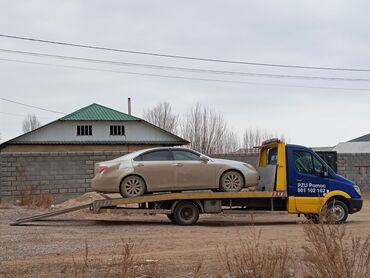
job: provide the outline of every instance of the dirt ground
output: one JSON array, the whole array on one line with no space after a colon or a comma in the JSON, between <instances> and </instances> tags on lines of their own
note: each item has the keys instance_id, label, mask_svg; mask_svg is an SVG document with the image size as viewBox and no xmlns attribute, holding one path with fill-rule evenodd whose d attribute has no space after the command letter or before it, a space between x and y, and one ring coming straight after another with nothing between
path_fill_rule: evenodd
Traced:
<instances>
[{"instance_id":1,"label":"dirt ground","mask_svg":"<svg viewBox=\"0 0 370 278\"><path fill-rule=\"evenodd\" d=\"M0 209L0 277L65 277L75 261L85 256L85 241L88 247L89 264L99 262L105 264L112 260L112 254L119 252L122 242L129 242L134 244L136 258L145 264L153 264L160 277L193 277L195 269L200 265L200 277L214 277L225 275L225 259L222 254L225 247L232 248L237 248L242 240L251 240L251 234L257 230L261 233L261 242L269 244L279 244L286 243L289 248L297 252L297 260L302 260L303 248L306 243L303 231L303 217L299 218L295 215L280 215L259 214L252 217L248 215L202 215L196 226L184 227L174 225L163 215L147 215L133 216L106 214L95 215L86 210L56 217L51 220L34 222L20 226L9 226L9 223L18 218L34 215L43 211L27 208L14 206L6 209ZM348 221L345 225L348 233L365 238L370 232L370 198L366 197L362 211L349 216ZM292 269L292 277L301 277L299 269Z\"/></svg>"}]
</instances>

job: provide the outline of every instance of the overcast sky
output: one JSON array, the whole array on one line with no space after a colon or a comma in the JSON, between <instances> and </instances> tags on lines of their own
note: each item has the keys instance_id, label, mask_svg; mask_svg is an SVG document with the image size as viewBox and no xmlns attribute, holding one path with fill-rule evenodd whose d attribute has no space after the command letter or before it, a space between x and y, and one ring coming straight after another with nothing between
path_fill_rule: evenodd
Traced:
<instances>
[{"instance_id":1,"label":"overcast sky","mask_svg":"<svg viewBox=\"0 0 370 278\"><path fill-rule=\"evenodd\" d=\"M303 65L307 66L370 69L370 3L366 1L161 1L28 1L0 1L0 34L5 34L139 51L264 63ZM134 115L141 117L144 109L152 107L160 101L168 101L179 115L198 102L221 112L231 127L241 135L246 127L257 127L287 136L291 143L313 146L328 146L370 133L370 81L336 81L309 79L275 78L197 73L89 63L13 54L0 51L0 97L65 113L69 113L95 102L127 113L127 96L132 98ZM275 68L173 59L85 49L0 38L0 48L125 62L255 73L370 79L370 72L357 72ZM58 118L62 115L21 106L0 100L0 129L2 142L21 134L22 120L27 113L35 113L44 124ZM251 83L229 83L146 76L7 61L3 59L97 69L207 79L233 80ZM321 87L369 89L368 91L354 90L326 89Z\"/></svg>"}]
</instances>

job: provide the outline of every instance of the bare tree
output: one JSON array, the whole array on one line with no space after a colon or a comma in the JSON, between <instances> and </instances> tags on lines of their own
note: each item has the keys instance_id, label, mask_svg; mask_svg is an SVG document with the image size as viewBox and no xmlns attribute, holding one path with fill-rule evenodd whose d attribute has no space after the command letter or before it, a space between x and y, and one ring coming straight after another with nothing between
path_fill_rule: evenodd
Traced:
<instances>
[{"instance_id":1,"label":"bare tree","mask_svg":"<svg viewBox=\"0 0 370 278\"><path fill-rule=\"evenodd\" d=\"M28 114L23 121L22 128L23 133L26 133L38 128L41 126L41 122L40 122L35 114Z\"/></svg>"},{"instance_id":2,"label":"bare tree","mask_svg":"<svg viewBox=\"0 0 370 278\"><path fill-rule=\"evenodd\" d=\"M233 132L229 130L225 121L221 113L218 113L206 107L202 107L199 103L190 109L183 119L181 124L181 128L180 132L182 136L190 141L189 147L203 153L209 154L234 151L238 146L237 136Z\"/></svg>"},{"instance_id":3,"label":"bare tree","mask_svg":"<svg viewBox=\"0 0 370 278\"><path fill-rule=\"evenodd\" d=\"M261 145L263 141L274 138L278 138L286 142L287 142L288 138L287 140L283 133L279 135L275 133L269 132L267 130L263 130L259 128L247 128L244 133L243 136L243 141L242 145L245 152L249 152L258 151L253 149L253 147Z\"/></svg>"},{"instance_id":4,"label":"bare tree","mask_svg":"<svg viewBox=\"0 0 370 278\"><path fill-rule=\"evenodd\" d=\"M143 116L144 119L153 124L172 133L177 133L178 115L175 115L172 111L171 105L168 102L164 101L166 102L161 102L157 104L154 108L145 110Z\"/></svg>"}]
</instances>

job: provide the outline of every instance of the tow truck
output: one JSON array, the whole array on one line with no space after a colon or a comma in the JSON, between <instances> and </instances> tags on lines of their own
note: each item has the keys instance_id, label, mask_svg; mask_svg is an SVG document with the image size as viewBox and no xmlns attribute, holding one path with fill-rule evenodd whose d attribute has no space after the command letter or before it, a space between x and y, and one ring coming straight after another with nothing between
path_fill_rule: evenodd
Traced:
<instances>
[{"instance_id":1,"label":"tow truck","mask_svg":"<svg viewBox=\"0 0 370 278\"><path fill-rule=\"evenodd\" d=\"M116 213L120 212L131 213L158 214L166 214L171 221L179 225L192 225L196 224L201 214L208 214L275 213L273 212L303 215L314 222L319 222L319 213L325 209L332 217L334 223L344 223L349 215L361 210L363 201L359 187L353 182L335 173L312 149L302 146L287 144L278 139L271 139L263 142L259 149L258 169L260 176L260 181L254 191L228 192L186 192L149 194L138 197L122 198L114 198L104 195L104 199L91 202L91 203L67 209L15 220L11 225L17 225L27 222L43 219L77 210L89 208L93 213Z\"/></svg>"}]
</instances>

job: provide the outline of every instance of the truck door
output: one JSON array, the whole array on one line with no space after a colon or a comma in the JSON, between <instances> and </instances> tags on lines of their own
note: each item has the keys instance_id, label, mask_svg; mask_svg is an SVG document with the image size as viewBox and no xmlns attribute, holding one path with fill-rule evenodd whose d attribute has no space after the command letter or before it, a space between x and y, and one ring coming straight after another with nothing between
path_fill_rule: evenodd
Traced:
<instances>
[{"instance_id":1,"label":"truck door","mask_svg":"<svg viewBox=\"0 0 370 278\"><path fill-rule=\"evenodd\" d=\"M329 179L324 176L325 166L312 151L300 149L294 149L289 151L290 160L289 171L289 179L288 190L290 196L295 196L296 206L296 210L300 212L314 213L319 211L322 205L323 197L329 190Z\"/></svg>"}]
</instances>

